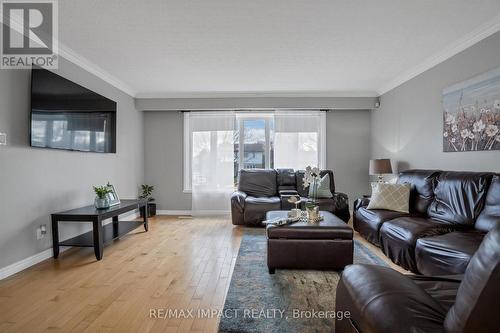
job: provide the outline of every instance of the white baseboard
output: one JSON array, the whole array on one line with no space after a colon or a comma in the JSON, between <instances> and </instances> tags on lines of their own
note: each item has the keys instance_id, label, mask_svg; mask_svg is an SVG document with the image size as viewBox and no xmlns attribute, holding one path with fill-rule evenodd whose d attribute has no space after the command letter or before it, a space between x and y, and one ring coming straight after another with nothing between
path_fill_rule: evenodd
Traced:
<instances>
[{"instance_id":1,"label":"white baseboard","mask_svg":"<svg viewBox=\"0 0 500 333\"><path fill-rule=\"evenodd\" d=\"M53 248L48 249L29 257L22 260L9 265L0 269L0 280L4 279L21 271L52 257L53 257ZM72 247L66 247L60 246L60 253L61 253L71 248Z\"/></svg>"},{"instance_id":2,"label":"white baseboard","mask_svg":"<svg viewBox=\"0 0 500 333\"><path fill-rule=\"evenodd\" d=\"M201 211L197 211L195 215L200 216L223 216L230 215L231 213L230 211L218 210L199 210Z\"/></svg>"},{"instance_id":3,"label":"white baseboard","mask_svg":"<svg viewBox=\"0 0 500 333\"><path fill-rule=\"evenodd\" d=\"M127 221L133 220L139 218L140 216L140 212L138 211L134 211L132 212L123 214L122 216L121 214L120 220Z\"/></svg>"},{"instance_id":4,"label":"white baseboard","mask_svg":"<svg viewBox=\"0 0 500 333\"><path fill-rule=\"evenodd\" d=\"M157 215L161 215L178 216L178 215L182 216L184 215L191 216L193 215L191 210L157 210ZM207 216L213 216L230 215L230 211L214 210L203 210L201 211L197 211L196 215Z\"/></svg>"},{"instance_id":5,"label":"white baseboard","mask_svg":"<svg viewBox=\"0 0 500 333\"><path fill-rule=\"evenodd\" d=\"M29 257L2 268L0 268L0 280L4 279L23 270L28 268L41 262L52 257L53 257L53 250L54 249L50 248ZM133 220L141 216L139 211L135 211L127 214L123 214L120 219L125 221L129 220ZM60 253L61 253L71 248L72 247L68 247L60 246ZM111 224L111 219L109 221Z\"/></svg>"},{"instance_id":6,"label":"white baseboard","mask_svg":"<svg viewBox=\"0 0 500 333\"><path fill-rule=\"evenodd\" d=\"M157 215L189 215L189 217L192 213L191 210L157 210Z\"/></svg>"}]
</instances>

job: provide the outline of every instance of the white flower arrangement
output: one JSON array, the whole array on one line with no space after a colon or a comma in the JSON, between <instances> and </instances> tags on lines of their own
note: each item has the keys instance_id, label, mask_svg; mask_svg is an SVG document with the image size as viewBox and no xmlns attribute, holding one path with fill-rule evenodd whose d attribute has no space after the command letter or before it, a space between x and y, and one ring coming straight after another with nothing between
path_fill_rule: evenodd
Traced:
<instances>
[{"instance_id":1,"label":"white flower arrangement","mask_svg":"<svg viewBox=\"0 0 500 333\"><path fill-rule=\"evenodd\" d=\"M307 166L305 170L305 173L303 181L303 187L306 188L316 181L320 179L320 172L319 168L315 167Z\"/></svg>"}]
</instances>

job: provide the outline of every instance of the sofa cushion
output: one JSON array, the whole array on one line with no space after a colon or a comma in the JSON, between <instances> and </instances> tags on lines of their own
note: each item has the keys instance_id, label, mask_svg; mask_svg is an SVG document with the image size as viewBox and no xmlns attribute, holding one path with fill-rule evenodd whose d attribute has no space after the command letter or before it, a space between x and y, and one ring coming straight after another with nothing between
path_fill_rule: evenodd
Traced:
<instances>
[{"instance_id":1,"label":"sofa cushion","mask_svg":"<svg viewBox=\"0 0 500 333\"><path fill-rule=\"evenodd\" d=\"M362 236L375 245L379 245L379 231L383 223L386 221L394 219L398 217L408 216L408 214L399 212L384 210L369 210L364 207L361 207L354 212L353 225L355 230L359 232Z\"/></svg>"},{"instance_id":2,"label":"sofa cushion","mask_svg":"<svg viewBox=\"0 0 500 333\"><path fill-rule=\"evenodd\" d=\"M316 198L332 198L333 196L332 192L330 190L330 179L329 174L326 174L317 181L317 189L315 195ZM309 191L308 195L309 197L313 197L314 193L313 192L313 187L309 186Z\"/></svg>"},{"instance_id":3,"label":"sofa cushion","mask_svg":"<svg viewBox=\"0 0 500 333\"><path fill-rule=\"evenodd\" d=\"M250 196L257 197L269 197L276 196L278 192L277 189L277 172L273 169L242 169L239 173L239 177L238 190L243 192Z\"/></svg>"},{"instance_id":4,"label":"sofa cushion","mask_svg":"<svg viewBox=\"0 0 500 333\"><path fill-rule=\"evenodd\" d=\"M276 169L277 175L277 177L278 191L289 190L296 190L296 184L295 173L293 169Z\"/></svg>"},{"instance_id":5,"label":"sofa cushion","mask_svg":"<svg viewBox=\"0 0 500 333\"><path fill-rule=\"evenodd\" d=\"M392 184L380 183L375 186L372 196L368 205L367 209L382 209L406 213L410 213L409 212L410 184L405 183L403 184Z\"/></svg>"},{"instance_id":6,"label":"sofa cushion","mask_svg":"<svg viewBox=\"0 0 500 333\"><path fill-rule=\"evenodd\" d=\"M257 197L247 196L245 199L245 205L244 216L245 224L250 225L261 225L261 223L265 218L266 212L273 210L280 210L281 205L281 201L279 197Z\"/></svg>"},{"instance_id":7,"label":"sofa cushion","mask_svg":"<svg viewBox=\"0 0 500 333\"><path fill-rule=\"evenodd\" d=\"M428 215L434 219L444 223L454 223L472 225L480 213L484 205L486 194L493 175L490 173L445 171L439 174L436 180L436 186L434 190L435 197L428 209Z\"/></svg>"},{"instance_id":8,"label":"sofa cushion","mask_svg":"<svg viewBox=\"0 0 500 333\"><path fill-rule=\"evenodd\" d=\"M309 187L304 188L303 184L304 186L303 180L305 171L303 170L297 170L296 173L296 182L297 190L299 193L301 197L308 197L309 191ZM327 174L329 174L330 180L330 189L331 193L334 193L335 191L334 176L332 171L330 170L321 170L320 172L320 176L323 177Z\"/></svg>"},{"instance_id":9,"label":"sofa cushion","mask_svg":"<svg viewBox=\"0 0 500 333\"><path fill-rule=\"evenodd\" d=\"M398 179L398 184L407 183L411 184L410 201L409 205L411 213L426 214L428 208L434 197L434 182L440 171L434 170L407 170L400 173Z\"/></svg>"},{"instance_id":10,"label":"sofa cushion","mask_svg":"<svg viewBox=\"0 0 500 333\"><path fill-rule=\"evenodd\" d=\"M418 239L416 245L415 253L418 271L425 275L439 275L460 274L464 273L470 260L479 247L484 237L485 233L473 230L471 231L457 231L441 235Z\"/></svg>"},{"instance_id":11,"label":"sofa cushion","mask_svg":"<svg viewBox=\"0 0 500 333\"><path fill-rule=\"evenodd\" d=\"M500 175L495 175L492 180L487 193L484 207L475 224L475 228L483 232L487 232L497 227L500 227Z\"/></svg>"},{"instance_id":12,"label":"sofa cushion","mask_svg":"<svg viewBox=\"0 0 500 333\"><path fill-rule=\"evenodd\" d=\"M411 278L387 267L372 265L349 265L344 269L336 291L336 311L350 311L351 319L336 320L335 332L382 332L386 333L435 332L441 332L446 313L446 309Z\"/></svg>"},{"instance_id":13,"label":"sofa cushion","mask_svg":"<svg viewBox=\"0 0 500 333\"><path fill-rule=\"evenodd\" d=\"M415 248L417 239L447 233L455 230L455 226L451 224L440 223L430 219L422 217L401 217L390 221L386 221L382 226L380 230L379 239L382 251L395 263L412 272L418 272L415 257Z\"/></svg>"}]
</instances>

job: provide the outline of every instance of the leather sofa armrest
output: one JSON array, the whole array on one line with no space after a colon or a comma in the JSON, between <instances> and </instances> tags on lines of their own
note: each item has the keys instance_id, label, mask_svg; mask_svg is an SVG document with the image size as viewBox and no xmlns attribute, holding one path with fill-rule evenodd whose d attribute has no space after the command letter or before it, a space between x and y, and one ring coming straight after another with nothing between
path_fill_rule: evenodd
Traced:
<instances>
[{"instance_id":1,"label":"leather sofa armrest","mask_svg":"<svg viewBox=\"0 0 500 333\"><path fill-rule=\"evenodd\" d=\"M236 191L232 193L231 198L231 205L236 207L237 208L242 211L244 210L245 202L245 200L248 195L245 193L241 191Z\"/></svg>"},{"instance_id":2,"label":"leather sofa armrest","mask_svg":"<svg viewBox=\"0 0 500 333\"><path fill-rule=\"evenodd\" d=\"M447 310L442 306L425 291L408 277L390 268L372 265L349 265L343 272L336 291L336 311L349 311L351 315L350 321L336 321L336 332L340 333L347 332L353 332L347 327L354 326L362 332L401 333L424 332L442 332Z\"/></svg>"},{"instance_id":3,"label":"leather sofa armrest","mask_svg":"<svg viewBox=\"0 0 500 333\"><path fill-rule=\"evenodd\" d=\"M354 211L357 211L359 208L364 207L366 208L368 205L370 201L370 198L359 198L354 201Z\"/></svg>"},{"instance_id":4,"label":"leather sofa armrest","mask_svg":"<svg viewBox=\"0 0 500 333\"><path fill-rule=\"evenodd\" d=\"M241 191L237 191L233 192L230 199L231 201L231 213L232 223L235 225L244 225L245 223L244 219L245 199L247 198L247 194Z\"/></svg>"},{"instance_id":5,"label":"leather sofa armrest","mask_svg":"<svg viewBox=\"0 0 500 333\"><path fill-rule=\"evenodd\" d=\"M347 194L340 192L334 192L333 194L334 206L335 208L333 213L338 217L347 223L349 221L350 217L349 206L349 202Z\"/></svg>"}]
</instances>

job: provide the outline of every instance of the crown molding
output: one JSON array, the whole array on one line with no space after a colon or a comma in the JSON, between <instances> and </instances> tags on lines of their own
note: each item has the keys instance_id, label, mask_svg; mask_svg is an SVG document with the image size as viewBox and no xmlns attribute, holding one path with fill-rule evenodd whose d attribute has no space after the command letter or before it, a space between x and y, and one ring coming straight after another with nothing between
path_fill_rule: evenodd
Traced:
<instances>
[{"instance_id":1,"label":"crown molding","mask_svg":"<svg viewBox=\"0 0 500 333\"><path fill-rule=\"evenodd\" d=\"M117 78L94 63L90 61L62 43L58 38L52 36L57 43L58 48L56 53L58 57L61 57L92 74L130 96L135 97L137 91L130 86ZM23 27L23 23L13 18L15 25L9 28L13 29L22 35L24 35ZM0 17L0 24L4 24L2 15ZM35 42L37 41L28 36L28 37Z\"/></svg>"},{"instance_id":2,"label":"crown molding","mask_svg":"<svg viewBox=\"0 0 500 333\"><path fill-rule=\"evenodd\" d=\"M123 92L132 97L135 97L136 93L135 89L130 86L117 78L94 63L90 61L84 57L80 55L70 48L60 42L59 43L59 50L58 55L79 67L94 75Z\"/></svg>"},{"instance_id":3,"label":"crown molding","mask_svg":"<svg viewBox=\"0 0 500 333\"><path fill-rule=\"evenodd\" d=\"M173 98L250 98L254 97L263 98L282 98L295 97L299 98L310 97L377 97L380 95L375 91L273 91L264 91L260 92L140 92L135 95L136 98L144 99L157 98L162 98L166 99Z\"/></svg>"},{"instance_id":4,"label":"crown molding","mask_svg":"<svg viewBox=\"0 0 500 333\"><path fill-rule=\"evenodd\" d=\"M378 92L380 96L408 81L413 78L450 58L455 55L463 51L484 39L492 35L500 30L500 14L493 19L483 24L463 37L447 46L441 51L434 54L415 67L409 70L404 72L383 86Z\"/></svg>"}]
</instances>

